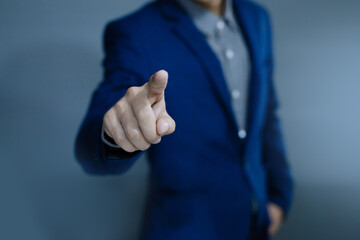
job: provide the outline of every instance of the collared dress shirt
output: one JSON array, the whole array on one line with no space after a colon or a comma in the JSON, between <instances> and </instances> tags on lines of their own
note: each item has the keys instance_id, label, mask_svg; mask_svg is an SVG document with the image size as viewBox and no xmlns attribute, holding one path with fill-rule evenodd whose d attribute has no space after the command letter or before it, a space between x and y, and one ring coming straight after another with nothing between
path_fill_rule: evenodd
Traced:
<instances>
[{"instance_id":1,"label":"collared dress shirt","mask_svg":"<svg viewBox=\"0 0 360 240\"><path fill-rule=\"evenodd\" d=\"M213 13L190 0L178 0L178 1L192 19L195 25L205 37L209 45L218 58L219 59L232 101L232 105L239 131L238 132L239 138L244 139L246 135L247 100L248 96L248 88L250 76L250 59L248 50L240 27L235 17L233 9L233 4L232 0L226 0L224 10L223 16L221 17Z\"/></svg>"}]
</instances>

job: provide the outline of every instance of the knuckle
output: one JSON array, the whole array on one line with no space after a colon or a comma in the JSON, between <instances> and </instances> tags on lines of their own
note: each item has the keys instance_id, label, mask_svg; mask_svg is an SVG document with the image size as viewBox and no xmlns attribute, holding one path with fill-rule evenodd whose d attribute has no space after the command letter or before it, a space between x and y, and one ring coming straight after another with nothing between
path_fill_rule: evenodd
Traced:
<instances>
[{"instance_id":1,"label":"knuckle","mask_svg":"<svg viewBox=\"0 0 360 240\"><path fill-rule=\"evenodd\" d=\"M142 151L143 151L147 150L150 146L150 144L146 144L146 145L140 147L139 149Z\"/></svg>"},{"instance_id":2,"label":"knuckle","mask_svg":"<svg viewBox=\"0 0 360 240\"><path fill-rule=\"evenodd\" d=\"M104 115L104 120L108 120L107 121L111 120L115 112L114 108L113 107L109 109Z\"/></svg>"},{"instance_id":3,"label":"knuckle","mask_svg":"<svg viewBox=\"0 0 360 240\"><path fill-rule=\"evenodd\" d=\"M130 140L138 140L140 138L140 134L139 130L131 128L128 128L127 131L127 135Z\"/></svg>"},{"instance_id":4,"label":"knuckle","mask_svg":"<svg viewBox=\"0 0 360 240\"><path fill-rule=\"evenodd\" d=\"M160 137L156 135L156 130L154 134L154 135L149 137L149 142L155 142L159 141Z\"/></svg>"},{"instance_id":5,"label":"knuckle","mask_svg":"<svg viewBox=\"0 0 360 240\"><path fill-rule=\"evenodd\" d=\"M115 143L120 147L123 148L124 147L124 143L123 145L124 141L122 138L121 138L117 136L115 136L114 139Z\"/></svg>"},{"instance_id":6,"label":"knuckle","mask_svg":"<svg viewBox=\"0 0 360 240\"><path fill-rule=\"evenodd\" d=\"M126 151L130 153L132 153L136 151L138 149L136 149L132 147L130 148L129 146L127 149L123 149Z\"/></svg>"},{"instance_id":7,"label":"knuckle","mask_svg":"<svg viewBox=\"0 0 360 240\"><path fill-rule=\"evenodd\" d=\"M110 122L111 119L109 111L104 115L103 119L103 123L106 125Z\"/></svg>"},{"instance_id":8,"label":"knuckle","mask_svg":"<svg viewBox=\"0 0 360 240\"><path fill-rule=\"evenodd\" d=\"M151 117L151 115L147 110L143 108L144 109L139 110L137 114L137 117L140 122L144 122L148 121Z\"/></svg>"},{"instance_id":9,"label":"knuckle","mask_svg":"<svg viewBox=\"0 0 360 240\"><path fill-rule=\"evenodd\" d=\"M116 125L113 119L110 114L105 114L103 120L103 124L105 132L110 136L111 135L112 135L113 128L116 128Z\"/></svg>"},{"instance_id":10,"label":"knuckle","mask_svg":"<svg viewBox=\"0 0 360 240\"><path fill-rule=\"evenodd\" d=\"M156 144L160 142L161 141L161 137L160 136L156 136L152 142L154 144Z\"/></svg>"},{"instance_id":11,"label":"knuckle","mask_svg":"<svg viewBox=\"0 0 360 240\"><path fill-rule=\"evenodd\" d=\"M114 139L115 143L120 147L127 152L134 152L136 149L134 147L130 146L126 139L121 137L116 137L118 138Z\"/></svg>"},{"instance_id":12,"label":"knuckle","mask_svg":"<svg viewBox=\"0 0 360 240\"><path fill-rule=\"evenodd\" d=\"M128 89L126 93L126 95L130 98L135 97L137 92L136 89L136 87L132 87L128 88Z\"/></svg>"},{"instance_id":13,"label":"knuckle","mask_svg":"<svg viewBox=\"0 0 360 240\"><path fill-rule=\"evenodd\" d=\"M120 147L126 151L126 152L130 152L131 153L137 151L135 150L138 150L133 147L128 145L125 145Z\"/></svg>"},{"instance_id":14,"label":"knuckle","mask_svg":"<svg viewBox=\"0 0 360 240\"><path fill-rule=\"evenodd\" d=\"M123 108L123 101L119 100L121 101L119 101L115 104L115 108L117 112L120 112Z\"/></svg>"},{"instance_id":15,"label":"knuckle","mask_svg":"<svg viewBox=\"0 0 360 240\"><path fill-rule=\"evenodd\" d=\"M152 134L148 136L146 136L146 140L151 143L154 142L155 142L160 138L158 137L154 134L156 133Z\"/></svg>"}]
</instances>

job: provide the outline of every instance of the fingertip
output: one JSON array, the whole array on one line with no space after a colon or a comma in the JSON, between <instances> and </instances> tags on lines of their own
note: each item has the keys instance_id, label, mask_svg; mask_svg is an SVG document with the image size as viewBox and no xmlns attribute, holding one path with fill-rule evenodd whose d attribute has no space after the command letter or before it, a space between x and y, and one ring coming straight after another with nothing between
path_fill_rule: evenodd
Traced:
<instances>
[{"instance_id":1,"label":"fingertip","mask_svg":"<svg viewBox=\"0 0 360 240\"><path fill-rule=\"evenodd\" d=\"M167 85L168 79L168 74L165 70L161 70L157 72L150 78L148 88L149 86L149 92L153 94L158 95L163 93Z\"/></svg>"},{"instance_id":2,"label":"fingertip","mask_svg":"<svg viewBox=\"0 0 360 240\"><path fill-rule=\"evenodd\" d=\"M168 77L168 72L167 71L162 69L163 70L159 70L156 74L156 76L166 78L164 77Z\"/></svg>"},{"instance_id":3,"label":"fingertip","mask_svg":"<svg viewBox=\"0 0 360 240\"><path fill-rule=\"evenodd\" d=\"M169 123L166 121L162 121L158 126L158 133L159 135L163 135L167 133L169 131L170 127Z\"/></svg>"},{"instance_id":4,"label":"fingertip","mask_svg":"<svg viewBox=\"0 0 360 240\"><path fill-rule=\"evenodd\" d=\"M154 74L153 79L153 80L162 82L167 81L168 77L168 72L164 70L160 70Z\"/></svg>"}]
</instances>

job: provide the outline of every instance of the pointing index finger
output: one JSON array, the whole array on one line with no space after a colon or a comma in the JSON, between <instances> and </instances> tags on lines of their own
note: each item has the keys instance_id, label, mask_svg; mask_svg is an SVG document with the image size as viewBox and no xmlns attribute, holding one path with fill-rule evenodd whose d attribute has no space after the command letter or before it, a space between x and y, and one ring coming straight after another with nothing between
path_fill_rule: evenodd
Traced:
<instances>
[{"instance_id":1,"label":"pointing index finger","mask_svg":"<svg viewBox=\"0 0 360 240\"><path fill-rule=\"evenodd\" d=\"M150 98L155 97L162 96L166 87L168 80L168 75L167 71L163 70L160 70L151 76L148 84L149 96Z\"/></svg>"}]
</instances>

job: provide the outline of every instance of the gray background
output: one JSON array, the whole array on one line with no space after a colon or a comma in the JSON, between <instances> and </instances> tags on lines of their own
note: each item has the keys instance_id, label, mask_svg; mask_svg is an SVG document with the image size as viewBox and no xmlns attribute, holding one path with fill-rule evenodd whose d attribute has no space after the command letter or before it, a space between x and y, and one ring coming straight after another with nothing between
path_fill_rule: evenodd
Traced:
<instances>
[{"instance_id":1,"label":"gray background","mask_svg":"<svg viewBox=\"0 0 360 240\"><path fill-rule=\"evenodd\" d=\"M101 37L104 24L109 20L127 13L143 4L145 0L101 0L46 1L42 0L0 0L0 128L1 189L0 206L0 239L79 239L96 240L135 239L143 206L146 179L148 168L143 158L126 175L115 177L95 177L84 175L73 156L74 138L87 106L91 92L100 80L102 73L100 62L102 58ZM275 50L277 58L276 82L282 106L281 114L289 156L297 182L296 198L292 212L277 239L360 239L360 150L359 141L360 95L358 91L360 84L360 0L262 0L263 4L271 10L275 32Z\"/></svg>"}]
</instances>

